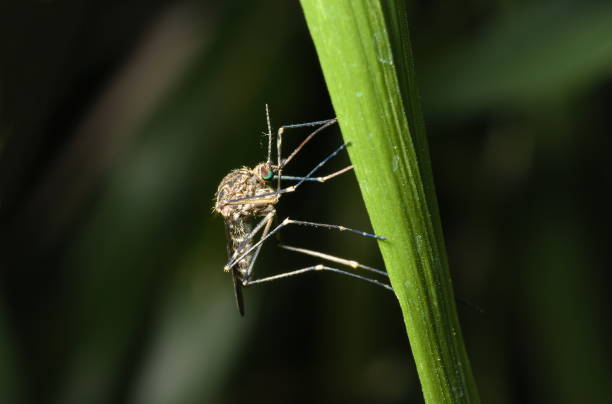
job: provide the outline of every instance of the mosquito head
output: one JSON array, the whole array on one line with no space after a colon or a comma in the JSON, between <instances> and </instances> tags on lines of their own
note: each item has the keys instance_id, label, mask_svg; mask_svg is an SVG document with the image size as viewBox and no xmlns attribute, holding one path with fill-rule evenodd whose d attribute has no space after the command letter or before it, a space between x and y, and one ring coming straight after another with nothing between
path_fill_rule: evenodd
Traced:
<instances>
[{"instance_id":1,"label":"mosquito head","mask_svg":"<svg viewBox=\"0 0 612 404\"><path fill-rule=\"evenodd\" d=\"M264 183L273 179L275 172L275 167L267 162L265 163L260 163L253 169L253 173L257 178L260 182Z\"/></svg>"},{"instance_id":2,"label":"mosquito head","mask_svg":"<svg viewBox=\"0 0 612 404\"><path fill-rule=\"evenodd\" d=\"M267 164L271 164L272 141L272 133L270 119L268 104L266 104L266 115L267 125L268 131L266 135L268 136L268 149L267 160Z\"/></svg>"}]
</instances>

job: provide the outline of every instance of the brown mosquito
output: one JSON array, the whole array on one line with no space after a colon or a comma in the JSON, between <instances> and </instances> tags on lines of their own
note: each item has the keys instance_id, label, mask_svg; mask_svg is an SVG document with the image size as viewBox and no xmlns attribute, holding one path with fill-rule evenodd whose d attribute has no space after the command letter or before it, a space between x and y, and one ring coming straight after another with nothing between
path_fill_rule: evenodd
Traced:
<instances>
[{"instance_id":1,"label":"brown mosquito","mask_svg":"<svg viewBox=\"0 0 612 404\"><path fill-rule=\"evenodd\" d=\"M304 177L285 176L281 173L287 165L315 135L338 122L336 118L321 121L281 126L277 132L277 164L272 164L272 133L268 108L266 104L268 148L267 161L257 164L254 168L244 167L233 170L223 178L216 191L214 211L224 218L226 231L228 260L223 270L232 272L236 301L240 314L244 316L244 303L242 293L242 287L321 270L338 273L367 281L388 289L392 290L388 284L343 270L320 264L260 279L252 280L253 268L264 242L284 227L292 224L345 231L385 241L384 237L352 229L342 226L304 221L287 218L271 230L272 224L276 216L276 206L282 194L293 192L306 181L324 182L352 169L351 165L321 178L312 176L331 159L347 147L347 143L343 144L322 160ZM285 130L306 127L316 127L291 153L287 158L281 158L282 138ZM359 268L386 276L385 272L348 260L315 251L295 247L281 246L286 249L348 266L355 269ZM282 188L281 181L298 181L293 185ZM261 230L261 235L258 241L253 241ZM271 188L276 178L276 189Z\"/></svg>"}]
</instances>

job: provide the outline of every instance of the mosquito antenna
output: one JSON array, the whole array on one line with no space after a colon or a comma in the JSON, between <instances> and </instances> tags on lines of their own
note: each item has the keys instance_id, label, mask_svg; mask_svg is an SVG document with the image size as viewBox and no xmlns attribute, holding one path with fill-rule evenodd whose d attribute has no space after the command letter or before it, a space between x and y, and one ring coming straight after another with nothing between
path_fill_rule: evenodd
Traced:
<instances>
[{"instance_id":1,"label":"mosquito antenna","mask_svg":"<svg viewBox=\"0 0 612 404\"><path fill-rule=\"evenodd\" d=\"M272 140L272 136L270 119L269 108L267 103L266 105L266 115L268 131L267 133L268 139L268 147L267 164L271 164L271 160Z\"/></svg>"}]
</instances>

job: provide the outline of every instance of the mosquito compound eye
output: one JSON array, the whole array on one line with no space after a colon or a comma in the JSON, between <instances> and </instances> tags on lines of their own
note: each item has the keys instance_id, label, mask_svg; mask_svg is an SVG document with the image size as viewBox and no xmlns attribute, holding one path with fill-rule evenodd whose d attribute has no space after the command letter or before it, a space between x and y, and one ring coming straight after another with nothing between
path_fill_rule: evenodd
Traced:
<instances>
[{"instance_id":1,"label":"mosquito compound eye","mask_svg":"<svg viewBox=\"0 0 612 404\"><path fill-rule=\"evenodd\" d=\"M266 167L262 167L261 170L261 177L265 180L270 180L273 176L273 171L270 169Z\"/></svg>"}]
</instances>

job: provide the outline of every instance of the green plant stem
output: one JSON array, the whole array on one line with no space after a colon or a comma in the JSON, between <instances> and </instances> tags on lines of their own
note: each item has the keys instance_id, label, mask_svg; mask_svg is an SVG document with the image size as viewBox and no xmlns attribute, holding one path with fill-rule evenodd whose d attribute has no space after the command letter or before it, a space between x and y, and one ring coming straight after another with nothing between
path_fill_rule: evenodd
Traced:
<instances>
[{"instance_id":1,"label":"green plant stem","mask_svg":"<svg viewBox=\"0 0 612 404\"><path fill-rule=\"evenodd\" d=\"M459 325L440 222L418 92L416 87L404 1L348 0L301 0L302 5L344 138L351 143L349 152L375 232L389 239L379 243L391 281L402 310L426 403L478 403L479 399Z\"/></svg>"}]
</instances>

